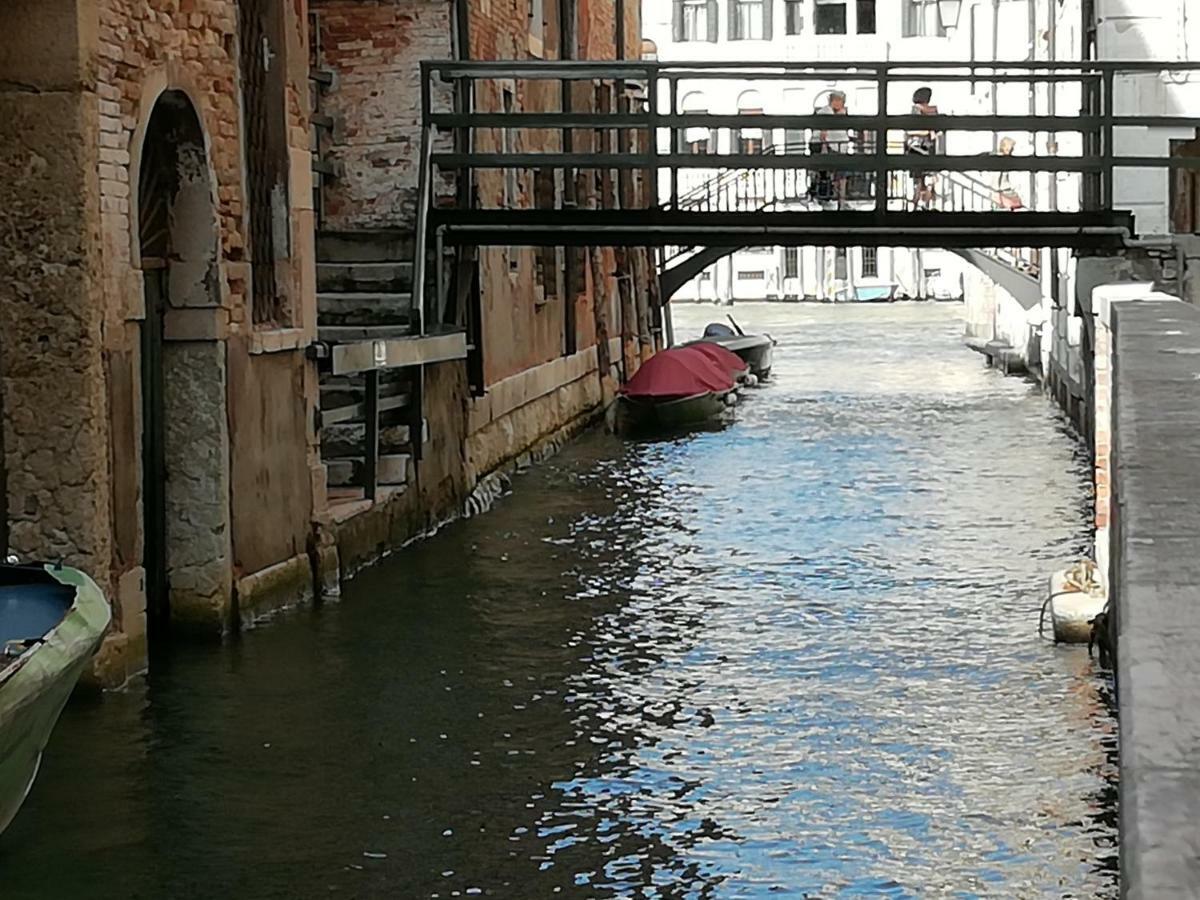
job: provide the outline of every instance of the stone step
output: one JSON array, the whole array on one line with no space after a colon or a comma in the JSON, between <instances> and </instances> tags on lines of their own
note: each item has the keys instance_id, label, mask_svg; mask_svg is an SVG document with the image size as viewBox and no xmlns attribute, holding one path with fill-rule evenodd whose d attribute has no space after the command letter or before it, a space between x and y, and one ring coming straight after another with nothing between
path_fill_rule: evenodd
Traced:
<instances>
[{"instance_id":1,"label":"stone step","mask_svg":"<svg viewBox=\"0 0 1200 900\"><path fill-rule=\"evenodd\" d=\"M365 436L365 426L361 423L340 423L333 425L328 425L322 428L320 437L322 458L328 460L362 455ZM380 453L401 453L411 451L410 436L410 426L406 423L397 423L391 424L381 423L380 434Z\"/></svg>"},{"instance_id":2,"label":"stone step","mask_svg":"<svg viewBox=\"0 0 1200 900\"><path fill-rule=\"evenodd\" d=\"M383 261L379 262L335 263L321 263L317 265L317 289L319 293L411 293L413 273L412 262Z\"/></svg>"},{"instance_id":3,"label":"stone step","mask_svg":"<svg viewBox=\"0 0 1200 900\"><path fill-rule=\"evenodd\" d=\"M412 294L399 292L324 292L318 294L318 326L369 326L406 325L412 318Z\"/></svg>"},{"instance_id":4,"label":"stone step","mask_svg":"<svg viewBox=\"0 0 1200 900\"><path fill-rule=\"evenodd\" d=\"M363 457L347 457L326 461L327 484L334 488L362 485L364 462ZM411 475L411 455L402 453L382 454L378 458L377 475L378 483L382 485L400 485L407 484Z\"/></svg>"},{"instance_id":5,"label":"stone step","mask_svg":"<svg viewBox=\"0 0 1200 900\"><path fill-rule=\"evenodd\" d=\"M320 409L328 411L363 402L365 391L362 381L348 378L331 379L320 384ZM380 400L384 402L398 395L408 395L410 378L407 373L397 370L387 370L381 373L380 384Z\"/></svg>"},{"instance_id":6,"label":"stone step","mask_svg":"<svg viewBox=\"0 0 1200 900\"><path fill-rule=\"evenodd\" d=\"M323 231L318 234L316 240L317 261L321 263L341 263L386 262L413 259L415 243L412 231L390 230L372 230L368 231Z\"/></svg>"}]
</instances>

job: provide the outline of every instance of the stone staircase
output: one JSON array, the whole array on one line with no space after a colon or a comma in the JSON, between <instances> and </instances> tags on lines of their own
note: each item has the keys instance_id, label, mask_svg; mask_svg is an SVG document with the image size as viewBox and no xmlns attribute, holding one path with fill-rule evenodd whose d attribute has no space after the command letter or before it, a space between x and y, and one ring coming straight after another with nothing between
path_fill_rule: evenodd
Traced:
<instances>
[{"instance_id":1,"label":"stone staircase","mask_svg":"<svg viewBox=\"0 0 1200 900\"><path fill-rule=\"evenodd\" d=\"M331 343L402 337L415 333L417 324L412 301L412 290L414 242L411 233L387 231L363 232L324 232L317 238L318 339ZM321 406L320 445L331 489L366 488L366 374L322 376L320 388ZM379 371L379 435L377 484L391 487L404 486L413 478L414 373L404 368ZM427 427L422 420L419 439L424 440Z\"/></svg>"}]
</instances>

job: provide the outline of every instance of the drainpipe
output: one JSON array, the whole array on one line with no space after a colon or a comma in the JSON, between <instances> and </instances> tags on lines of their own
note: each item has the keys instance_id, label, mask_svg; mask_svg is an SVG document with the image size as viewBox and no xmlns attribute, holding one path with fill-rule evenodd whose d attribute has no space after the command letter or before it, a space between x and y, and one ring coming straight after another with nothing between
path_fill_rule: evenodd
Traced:
<instances>
[{"instance_id":1,"label":"drainpipe","mask_svg":"<svg viewBox=\"0 0 1200 900\"><path fill-rule=\"evenodd\" d=\"M998 60L999 44L999 0L991 0L991 10L992 14L991 31L992 44L991 51L991 59L994 63ZM993 117L998 116L998 93L999 83L993 80L991 87L991 112ZM993 131L993 154L999 150L999 134ZM993 76L997 73L994 65L992 71Z\"/></svg>"}]
</instances>

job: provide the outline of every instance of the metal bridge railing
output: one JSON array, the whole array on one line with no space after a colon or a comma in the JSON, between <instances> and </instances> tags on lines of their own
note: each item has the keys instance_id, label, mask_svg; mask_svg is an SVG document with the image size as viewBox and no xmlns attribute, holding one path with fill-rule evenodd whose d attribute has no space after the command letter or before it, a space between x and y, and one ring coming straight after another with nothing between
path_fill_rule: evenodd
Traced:
<instances>
[{"instance_id":1,"label":"metal bridge railing","mask_svg":"<svg viewBox=\"0 0 1200 900\"><path fill-rule=\"evenodd\" d=\"M687 129L818 129L831 125L829 116L678 112L680 86L714 80L736 80L751 87L757 82L837 84L841 88L873 87L878 114L837 116L837 126L869 136L872 150L862 154L830 154L822 157L823 170L874 173L877 183L886 183L889 173L911 168L912 160L892 150L908 131L929 130L945 135L1016 133L1074 133L1081 136L1080 152L1072 156L993 156L980 160L977 150L961 153L938 152L922 160L923 167L938 172L986 171L1077 172L1085 176L1081 210L1112 209L1112 173L1119 167L1170 168L1199 166L1195 159L1119 154L1115 138L1117 129L1197 125L1195 116L1128 114L1118 109L1114 87L1117 76L1144 77L1199 70L1200 62L857 62L830 64L771 62L753 64L596 61L516 61L512 62L423 62L424 126L436 130L567 133L580 131L638 133L640 152L481 150L477 148L433 155L433 165L442 169L646 169L673 183L668 202L676 207L682 196L676 185L678 173L686 169L789 169L794 163L783 155L748 154L698 155L680 152L680 136ZM977 85L1073 85L1079 88L1080 108L1071 115L917 115L893 112L917 86L956 82ZM561 109L506 111L495 102L497 82L515 85L547 81L567 86L589 81L638 99L627 112L583 112ZM431 109L431 83L434 78L466 84L467 89L454 91L456 109ZM879 191L875 207L885 210L891 197ZM556 98L570 93L561 90L540 92Z\"/></svg>"}]
</instances>

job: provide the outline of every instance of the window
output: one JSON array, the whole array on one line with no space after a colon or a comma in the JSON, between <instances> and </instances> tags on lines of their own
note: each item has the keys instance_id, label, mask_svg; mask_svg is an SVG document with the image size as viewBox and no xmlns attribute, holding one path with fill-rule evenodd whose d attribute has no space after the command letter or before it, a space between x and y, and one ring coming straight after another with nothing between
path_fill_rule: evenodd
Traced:
<instances>
[{"instance_id":1,"label":"window","mask_svg":"<svg viewBox=\"0 0 1200 900\"><path fill-rule=\"evenodd\" d=\"M729 40L756 40L771 39L771 12L772 0L729 0Z\"/></svg>"},{"instance_id":2,"label":"window","mask_svg":"<svg viewBox=\"0 0 1200 900\"><path fill-rule=\"evenodd\" d=\"M737 276L738 280L751 281L761 281L765 280L765 272L760 270L755 270L751 271L739 271Z\"/></svg>"},{"instance_id":3,"label":"window","mask_svg":"<svg viewBox=\"0 0 1200 900\"><path fill-rule=\"evenodd\" d=\"M673 37L676 42L717 41L717 19L716 0L674 0Z\"/></svg>"},{"instance_id":4,"label":"window","mask_svg":"<svg viewBox=\"0 0 1200 900\"><path fill-rule=\"evenodd\" d=\"M761 129L744 129L739 132L738 153L748 155L761 155L764 151L764 145Z\"/></svg>"},{"instance_id":5,"label":"window","mask_svg":"<svg viewBox=\"0 0 1200 900\"><path fill-rule=\"evenodd\" d=\"M783 278L795 278L799 277L799 247L785 247L783 261Z\"/></svg>"},{"instance_id":6,"label":"window","mask_svg":"<svg viewBox=\"0 0 1200 900\"><path fill-rule=\"evenodd\" d=\"M857 0L857 33L862 34L876 34L876 4L875 0Z\"/></svg>"},{"instance_id":7,"label":"window","mask_svg":"<svg viewBox=\"0 0 1200 900\"><path fill-rule=\"evenodd\" d=\"M800 35L803 31L803 16L805 0L785 0L785 30L787 35Z\"/></svg>"},{"instance_id":8,"label":"window","mask_svg":"<svg viewBox=\"0 0 1200 900\"><path fill-rule=\"evenodd\" d=\"M942 37L946 36L946 31L941 20L937 0L904 0L904 15L902 36L907 37L929 36Z\"/></svg>"},{"instance_id":9,"label":"window","mask_svg":"<svg viewBox=\"0 0 1200 900\"><path fill-rule=\"evenodd\" d=\"M814 30L819 35L845 35L847 31L847 10L845 0L817 0L814 15Z\"/></svg>"},{"instance_id":10,"label":"window","mask_svg":"<svg viewBox=\"0 0 1200 900\"><path fill-rule=\"evenodd\" d=\"M847 277L847 268L848 250L844 247L840 247L835 250L834 278L845 280Z\"/></svg>"},{"instance_id":11,"label":"window","mask_svg":"<svg viewBox=\"0 0 1200 900\"><path fill-rule=\"evenodd\" d=\"M878 249L873 247L864 247L862 251L862 276L865 278L878 278Z\"/></svg>"},{"instance_id":12,"label":"window","mask_svg":"<svg viewBox=\"0 0 1200 900\"><path fill-rule=\"evenodd\" d=\"M745 128L737 130L734 134L735 142L738 152L742 154L763 154L768 133L760 128ZM760 94L753 89L742 93L738 99L738 116L755 116L763 114L763 102Z\"/></svg>"},{"instance_id":13,"label":"window","mask_svg":"<svg viewBox=\"0 0 1200 900\"><path fill-rule=\"evenodd\" d=\"M252 320L255 325L283 326L287 324L286 298L277 280L276 262L290 256L288 218L288 165L285 66L271 64L282 51L284 29L280 4L259 0L246 0L240 4L242 96L245 126L243 134L247 185L248 239L251 268Z\"/></svg>"},{"instance_id":14,"label":"window","mask_svg":"<svg viewBox=\"0 0 1200 900\"><path fill-rule=\"evenodd\" d=\"M703 127L689 127L681 130L681 142L688 153L695 154L706 154L716 152L717 130ZM706 114L708 110L706 100L700 92L693 92L684 96L681 103L681 113L686 114Z\"/></svg>"}]
</instances>

